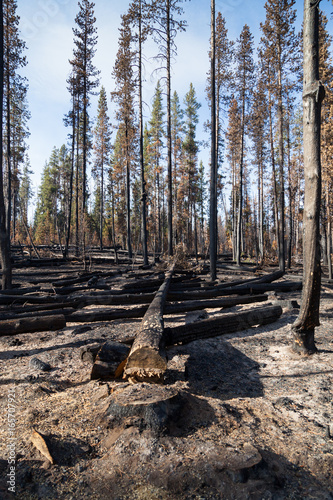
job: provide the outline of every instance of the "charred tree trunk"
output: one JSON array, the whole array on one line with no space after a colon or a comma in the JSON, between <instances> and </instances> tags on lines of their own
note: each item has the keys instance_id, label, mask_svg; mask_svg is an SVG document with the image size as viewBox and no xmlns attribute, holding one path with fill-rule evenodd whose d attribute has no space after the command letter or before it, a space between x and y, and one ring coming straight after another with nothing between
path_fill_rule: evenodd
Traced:
<instances>
[{"instance_id":1,"label":"charred tree trunk","mask_svg":"<svg viewBox=\"0 0 333 500\"><path fill-rule=\"evenodd\" d=\"M171 120L171 21L170 17L171 9L171 1L167 0L167 17L168 15L167 24L167 138L168 160L168 255L173 256L173 215L172 192L172 143Z\"/></svg>"},{"instance_id":2,"label":"charred tree trunk","mask_svg":"<svg viewBox=\"0 0 333 500\"><path fill-rule=\"evenodd\" d=\"M216 101L215 78L215 0L211 0L211 161L210 184L210 277L212 281L216 280L217 248L217 176L216 153Z\"/></svg>"},{"instance_id":3,"label":"charred tree trunk","mask_svg":"<svg viewBox=\"0 0 333 500\"><path fill-rule=\"evenodd\" d=\"M325 94L324 88L319 80L319 63L318 50L319 28L319 3L311 0L304 0L304 19L303 38L304 68L303 91L303 121L305 192L304 209L304 268L302 304L299 316L293 326L293 346L294 350L301 353L310 354L317 351L314 340L315 327L319 325L319 314L321 279L320 252L320 218L321 184L320 141L321 103Z\"/></svg>"},{"instance_id":4,"label":"charred tree trunk","mask_svg":"<svg viewBox=\"0 0 333 500\"><path fill-rule=\"evenodd\" d=\"M279 267L281 271L285 272L285 244L284 240L285 224L285 200L284 177L284 144L283 133L284 129L283 114L282 91L281 51L281 47L279 43L278 50L279 65L278 74L278 118L279 140L279 179L280 183L279 202L280 213L279 236Z\"/></svg>"},{"instance_id":5,"label":"charred tree trunk","mask_svg":"<svg viewBox=\"0 0 333 500\"><path fill-rule=\"evenodd\" d=\"M76 128L75 111L75 91L73 87L73 93L72 126L72 137L71 160L71 170L70 174L69 197L68 204L67 223L67 227L64 255L65 259L68 255L69 245L70 240L71 220L72 210L73 188L74 167L75 157L75 132Z\"/></svg>"},{"instance_id":6,"label":"charred tree trunk","mask_svg":"<svg viewBox=\"0 0 333 500\"><path fill-rule=\"evenodd\" d=\"M0 254L2 273L2 289L10 289L12 286L12 272L10 254L10 234L6 227L6 212L4 195L3 172L3 128L2 124L3 118L3 85L4 77L3 54L4 50L3 45L3 1L0 0L1 15L0 32L0 47L1 51L0 78L0 89L1 93L0 98L0 170Z\"/></svg>"},{"instance_id":7,"label":"charred tree trunk","mask_svg":"<svg viewBox=\"0 0 333 500\"><path fill-rule=\"evenodd\" d=\"M144 266L148 266L148 253L147 242L148 238L147 231L147 212L146 199L147 201L146 185L144 167L143 142L143 116L142 89L142 9L141 0L140 0L139 5L140 12L139 13L139 117L140 139L140 157L141 179L141 191L142 213L142 242L143 262Z\"/></svg>"},{"instance_id":8,"label":"charred tree trunk","mask_svg":"<svg viewBox=\"0 0 333 500\"><path fill-rule=\"evenodd\" d=\"M127 247L129 259L132 259L132 254L131 233L131 223L130 190L130 160L129 155L128 132L128 122L125 118L125 129L126 151L126 194L127 216Z\"/></svg>"}]
</instances>

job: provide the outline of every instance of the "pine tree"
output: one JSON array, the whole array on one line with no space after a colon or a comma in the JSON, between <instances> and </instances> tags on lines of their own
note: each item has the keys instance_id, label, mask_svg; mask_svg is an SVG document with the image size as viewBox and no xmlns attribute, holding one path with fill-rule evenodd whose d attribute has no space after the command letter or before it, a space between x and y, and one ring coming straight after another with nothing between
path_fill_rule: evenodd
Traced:
<instances>
[{"instance_id":1,"label":"pine tree","mask_svg":"<svg viewBox=\"0 0 333 500\"><path fill-rule=\"evenodd\" d=\"M58 201L60 197L60 182L59 159L59 150L54 146L49 160L45 165L42 174L41 183L38 190L37 197L37 206L35 216L34 231L36 243L46 244L52 241L54 244L58 236Z\"/></svg>"},{"instance_id":2,"label":"pine tree","mask_svg":"<svg viewBox=\"0 0 333 500\"><path fill-rule=\"evenodd\" d=\"M173 198L172 193L173 189L172 182L172 149L171 126L171 59L176 53L175 38L178 31L184 31L186 26L186 22L178 18L183 14L183 10L180 5L183 0L152 0L152 7L151 14L154 21L154 35L159 47L160 52L159 56L165 64L166 69L167 91L167 129L166 133L167 139L167 165L168 187L168 254L173 256L173 217L172 213L173 205Z\"/></svg>"},{"instance_id":3,"label":"pine tree","mask_svg":"<svg viewBox=\"0 0 333 500\"><path fill-rule=\"evenodd\" d=\"M81 160L82 186L81 192L82 230L82 238L83 248L85 247L84 226L84 221L86 213L87 187L87 164L91 146L91 142L89 138L90 130L88 110L90 103L90 96L95 94L94 90L99 86L99 71L94 67L93 60L96 50L97 38L96 34L97 30L95 26L96 20L94 16L94 3L87 0L78 3L79 11L75 19L76 26L73 30L75 48L73 53L74 57L70 62L73 73L73 81L74 91L78 100L77 109L78 116L76 122L77 136L81 136L82 142L82 157L80 160L77 153L77 162ZM76 211L78 215L78 199L76 202ZM78 184L78 175L76 181Z\"/></svg>"},{"instance_id":4,"label":"pine tree","mask_svg":"<svg viewBox=\"0 0 333 500\"><path fill-rule=\"evenodd\" d=\"M185 95L184 104L185 105L184 112L185 119L184 128L185 135L183 143L184 161L186 166L187 184L187 208L188 220L187 243L189 248L191 240L191 228L193 225L193 217L196 221L196 206L198 182L198 167L197 163L198 157L199 145L196 139L196 127L199 120L198 115L198 111L201 106L201 104L197 102L196 93L192 83L191 82L189 90Z\"/></svg>"},{"instance_id":5,"label":"pine tree","mask_svg":"<svg viewBox=\"0 0 333 500\"><path fill-rule=\"evenodd\" d=\"M113 71L113 75L116 82L116 91L112 92L112 98L118 106L116 114L124 141L124 154L126 169L126 196L127 218L127 248L130 260L132 257L131 224L131 187L130 183L131 173L131 164L135 153L136 121L134 106L136 83L133 70L135 54L132 48L133 36L131 31L129 15L123 15L120 31L119 46Z\"/></svg>"},{"instance_id":6,"label":"pine tree","mask_svg":"<svg viewBox=\"0 0 333 500\"><path fill-rule=\"evenodd\" d=\"M267 159L267 125L268 121L267 106L267 102L265 93L264 82L261 71L260 71L257 78L256 87L253 93L251 120L251 135L253 143L253 164L257 167L258 195L258 240L259 262L263 264L264 256L264 177Z\"/></svg>"},{"instance_id":7,"label":"pine tree","mask_svg":"<svg viewBox=\"0 0 333 500\"><path fill-rule=\"evenodd\" d=\"M225 131L224 120L227 116L228 107L231 99L233 87L233 75L232 71L233 51L234 43L228 40L228 31L226 27L225 19L219 11L216 18L215 41L215 76L216 126L216 160L218 191L222 197L222 186L223 180L222 165L224 158L224 152L225 144L223 138ZM211 108L211 101L210 97L211 87L211 76L209 72L208 78L208 82L206 90L209 105ZM211 121L206 125L210 126Z\"/></svg>"},{"instance_id":8,"label":"pine tree","mask_svg":"<svg viewBox=\"0 0 333 500\"><path fill-rule=\"evenodd\" d=\"M229 110L228 127L226 135L227 143L227 158L231 167L231 232L232 237L233 259L236 260L237 237L236 239L237 231L237 223L239 216L238 210L239 206L238 200L239 198L239 186L240 182L239 175L239 170L241 146L241 125L242 121L241 116L241 111L236 99L232 99Z\"/></svg>"},{"instance_id":9,"label":"pine tree","mask_svg":"<svg viewBox=\"0 0 333 500\"><path fill-rule=\"evenodd\" d=\"M241 111L240 140L239 167L239 182L238 205L237 231L236 234L236 259L237 265L240 265L241 257L242 231L243 191L243 172L245 152L245 135L247 130L248 120L248 111L250 103L251 93L254 81L253 78L254 69L253 54L253 37L247 25L245 25L237 42L235 54L236 61L235 86L236 93L238 97L238 101Z\"/></svg>"},{"instance_id":10,"label":"pine tree","mask_svg":"<svg viewBox=\"0 0 333 500\"><path fill-rule=\"evenodd\" d=\"M10 234L6 227L6 213L3 178L3 114L4 74L4 45L3 41L4 27L4 21L3 0L0 0L1 17L0 32L0 51L1 55L0 74L0 135L0 203L0 256L2 272L2 290L12 288L12 269L10 255Z\"/></svg>"},{"instance_id":11,"label":"pine tree","mask_svg":"<svg viewBox=\"0 0 333 500\"><path fill-rule=\"evenodd\" d=\"M184 114L182 109L181 109L179 97L176 91L175 91L172 97L171 106L171 129L172 145L173 159L172 163L173 169L173 225L174 229L173 233L174 239L174 246L178 245L180 230L178 226L180 217L179 216L182 212L181 204L182 200L179 196L179 189L181 184L181 180L183 172L182 168L183 160L182 162L183 151L182 146L184 130L184 123L183 118Z\"/></svg>"},{"instance_id":12,"label":"pine tree","mask_svg":"<svg viewBox=\"0 0 333 500\"><path fill-rule=\"evenodd\" d=\"M265 23L261 23L261 29L263 33L262 43L266 60L266 65L270 67L270 89L277 102L278 152L279 180L279 267L283 272L285 269L285 245L284 241L285 231L285 187L284 189L285 161L284 130L285 110L283 104L283 98L290 89L290 82L287 75L295 68L295 59L294 55L297 51L297 39L295 35L294 23L296 18L296 13L293 8L295 4L295 0L269 0L265 3L266 15Z\"/></svg>"},{"instance_id":13,"label":"pine tree","mask_svg":"<svg viewBox=\"0 0 333 500\"><path fill-rule=\"evenodd\" d=\"M216 104L216 31L215 8L215 0L211 0L211 38L210 61L210 93L211 115L211 121L210 125L211 129L211 146L210 199L210 217L209 221L210 229L210 273L211 281L216 281L217 250L217 143Z\"/></svg>"},{"instance_id":14,"label":"pine tree","mask_svg":"<svg viewBox=\"0 0 333 500\"><path fill-rule=\"evenodd\" d=\"M328 266L329 278L332 279L332 232L333 210L333 169L332 165L333 153L333 133L332 129L333 115L333 68L332 59L330 54L332 43L332 38L327 31L327 19L323 12L319 12L319 73L320 79L326 88L326 94L325 99L322 104L321 115L321 158L323 182L322 210L322 218L324 233L324 237L326 240L326 255L323 256L326 261Z\"/></svg>"},{"instance_id":15,"label":"pine tree","mask_svg":"<svg viewBox=\"0 0 333 500\"><path fill-rule=\"evenodd\" d=\"M146 41L149 34L151 34L151 5L145 0L134 0L130 6L129 10L129 14L132 24L137 30L133 38L136 45L136 52L138 71L137 79L138 89L139 111L139 149L140 163L141 185L141 219L142 241L143 261L144 265L148 265L148 251L147 247L148 243L147 222L147 186L145 174L144 151L144 135L143 112L143 99L142 95L143 89L143 46Z\"/></svg>"},{"instance_id":16,"label":"pine tree","mask_svg":"<svg viewBox=\"0 0 333 500\"><path fill-rule=\"evenodd\" d=\"M18 164L23 162L23 154L17 155L18 151L17 144L25 151L24 139L27 133L26 122L29 116L25 102L27 87L26 79L18 74L18 70L27 64L26 57L22 54L26 48L25 42L20 39L19 34L19 17L16 12L17 10L17 4L16 0L4 0L3 5L4 25L3 30L4 58L3 62L4 76L4 110L5 116L4 125L5 157L6 161L5 184L6 225L9 233L11 229L12 215L12 202L13 198L12 189L12 184L18 186L17 177L17 172Z\"/></svg>"},{"instance_id":17,"label":"pine tree","mask_svg":"<svg viewBox=\"0 0 333 500\"><path fill-rule=\"evenodd\" d=\"M153 99L151 118L149 122L150 151L154 167L154 190L155 194L154 198L155 216L155 231L158 235L157 248L156 247L157 252L161 252L163 243L162 232L163 234L161 208L162 206L163 192L162 188L164 179L162 162L163 146L163 139L165 134L164 127L163 118L165 114L163 110L162 95L162 91L160 81L158 81L155 91Z\"/></svg>"},{"instance_id":18,"label":"pine tree","mask_svg":"<svg viewBox=\"0 0 333 500\"><path fill-rule=\"evenodd\" d=\"M95 130L95 138L94 147L95 159L92 171L98 185L100 198L99 209L99 230L100 248L102 251L103 245L103 236L104 214L104 187L105 171L108 167L109 163L111 148L111 133L108 112L107 100L105 88L102 85L100 92L97 113L97 122Z\"/></svg>"},{"instance_id":19,"label":"pine tree","mask_svg":"<svg viewBox=\"0 0 333 500\"><path fill-rule=\"evenodd\" d=\"M21 237L25 239L25 235L28 224L28 218L29 202L33 196L33 192L31 178L32 172L30 162L28 155L26 154L21 177L20 181L19 196L19 233Z\"/></svg>"},{"instance_id":20,"label":"pine tree","mask_svg":"<svg viewBox=\"0 0 333 500\"><path fill-rule=\"evenodd\" d=\"M304 272L302 298L302 303L299 315L292 327L294 336L293 343L294 350L301 353L311 354L317 351L314 339L315 328L319 325L319 315L321 280L320 247L320 213L321 191L320 141L321 103L326 93L319 79L319 2L315 5L309 0L304 0L303 46L304 56L303 70L303 118L304 152L305 192L304 209Z\"/></svg>"}]
</instances>

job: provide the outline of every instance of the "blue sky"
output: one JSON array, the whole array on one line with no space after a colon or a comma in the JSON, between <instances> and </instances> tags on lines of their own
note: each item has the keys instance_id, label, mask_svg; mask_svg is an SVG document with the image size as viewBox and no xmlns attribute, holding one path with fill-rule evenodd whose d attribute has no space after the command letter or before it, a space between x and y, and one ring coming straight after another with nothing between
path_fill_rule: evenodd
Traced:
<instances>
[{"instance_id":1,"label":"blue sky","mask_svg":"<svg viewBox=\"0 0 333 500\"><path fill-rule=\"evenodd\" d=\"M28 65L23 72L29 79L28 99L31 118L29 125L31 135L28 142L35 192L40 180L41 171L54 146L59 147L67 140L67 130L63 124L63 118L70 108L70 98L65 84L70 71L69 59L73 56L73 38L72 29L78 9L77 0L18 0L18 13L21 19L20 25L22 38L26 41ZM196 90L198 100L202 105L200 112L200 122L197 130L199 139L207 139L203 131L203 123L208 117L208 108L205 96L206 77L209 66L208 56L210 32L210 0L191 0L183 3L184 17L189 24L186 32L178 34L176 40L178 54L173 65L172 90L176 90L182 101L192 82ZM125 13L129 4L128 0L95 0L95 12L99 39L94 63L101 72L101 82L105 87L109 96L114 84L111 75L116 56L121 13ZM229 38L235 41L245 23L249 25L257 44L260 38L259 24L265 20L264 1L246 0L216 0L216 11L220 11L226 20ZM146 67L146 78L144 95L146 103L151 105L151 99L158 77L152 79L150 73L154 65L148 60ZM303 14L303 0L297 0L297 28L301 25ZM323 0L320 5L329 18L332 10L331 2ZM209 154L207 150L202 150L199 156L207 164ZM90 115L95 116L97 99L93 99ZM109 99L110 118L114 123L114 109ZM154 52L153 44L148 44L147 55L151 56ZM146 106L145 114L148 120L150 111ZM330 19L329 29L333 33L333 23Z\"/></svg>"}]
</instances>

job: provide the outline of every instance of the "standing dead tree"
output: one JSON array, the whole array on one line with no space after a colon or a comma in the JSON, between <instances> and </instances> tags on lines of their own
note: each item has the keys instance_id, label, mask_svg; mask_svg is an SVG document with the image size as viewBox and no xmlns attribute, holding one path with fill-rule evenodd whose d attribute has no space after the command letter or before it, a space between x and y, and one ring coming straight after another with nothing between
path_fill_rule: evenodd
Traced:
<instances>
[{"instance_id":1,"label":"standing dead tree","mask_svg":"<svg viewBox=\"0 0 333 500\"><path fill-rule=\"evenodd\" d=\"M292 327L293 333L293 347L295 351L306 354L311 354L317 351L314 340L314 327L319 326L319 314L321 279L320 250L320 229L321 177L320 143L321 103L325 95L325 90L319 79L319 57L318 53L319 27L319 0L304 0L304 20L303 37L304 67L303 88L303 120L304 154L305 191L304 210L304 270L302 304L299 316Z\"/></svg>"}]
</instances>

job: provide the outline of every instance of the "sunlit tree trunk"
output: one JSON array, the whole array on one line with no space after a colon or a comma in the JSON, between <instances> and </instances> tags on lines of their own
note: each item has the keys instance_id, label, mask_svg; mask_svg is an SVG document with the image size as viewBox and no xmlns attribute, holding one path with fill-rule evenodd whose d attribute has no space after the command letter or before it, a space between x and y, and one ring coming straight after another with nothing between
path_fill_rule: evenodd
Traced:
<instances>
[{"instance_id":1,"label":"sunlit tree trunk","mask_svg":"<svg viewBox=\"0 0 333 500\"><path fill-rule=\"evenodd\" d=\"M211 0L211 161L210 184L210 263L210 277L212 281L216 281L217 249L217 179L216 156L216 108L215 75L215 0Z\"/></svg>"},{"instance_id":2,"label":"sunlit tree trunk","mask_svg":"<svg viewBox=\"0 0 333 500\"><path fill-rule=\"evenodd\" d=\"M141 192L142 214L142 241L143 261L144 265L148 265L148 254L147 241L148 237L147 232L147 218L146 214L147 206L146 208L147 201L146 184L144 166L143 143L143 119L142 86L142 7L141 0L139 0L139 69L139 113L140 155L141 183Z\"/></svg>"},{"instance_id":3,"label":"sunlit tree trunk","mask_svg":"<svg viewBox=\"0 0 333 500\"><path fill-rule=\"evenodd\" d=\"M316 352L314 337L315 326L319 326L319 314L321 279L320 252L320 218L321 184L320 141L321 103L325 94L324 88L319 80L319 59L318 55L319 21L319 2L315 3L311 0L304 0L304 13L303 46L304 60L303 67L304 71L303 86L303 121L304 155L305 192L304 207L304 269L302 303L300 314L292 328L294 336L293 343L294 350L301 353L310 354Z\"/></svg>"},{"instance_id":4,"label":"sunlit tree trunk","mask_svg":"<svg viewBox=\"0 0 333 500\"><path fill-rule=\"evenodd\" d=\"M0 254L2 273L2 289L9 289L12 285L12 272L10 254L10 234L8 230L6 230L6 213L4 195L3 172L3 122L2 124L3 116L3 84L4 80L3 61L4 59L3 54L4 50L3 45L3 1L0 0L1 17L0 30L0 52L1 56L0 73Z\"/></svg>"}]
</instances>

